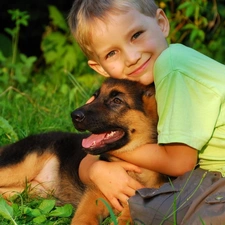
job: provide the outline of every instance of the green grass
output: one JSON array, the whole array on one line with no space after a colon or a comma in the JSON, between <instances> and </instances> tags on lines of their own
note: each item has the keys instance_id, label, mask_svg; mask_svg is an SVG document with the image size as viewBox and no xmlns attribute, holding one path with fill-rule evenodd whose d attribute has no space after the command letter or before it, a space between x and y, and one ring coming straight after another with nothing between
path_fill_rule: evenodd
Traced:
<instances>
[{"instance_id":1,"label":"green grass","mask_svg":"<svg viewBox=\"0 0 225 225\"><path fill-rule=\"evenodd\" d=\"M68 204L61 206L56 206L56 199L31 198L25 189L23 193L14 195L9 204L2 198L0 198L0 224L3 225L9 224L20 225L25 224L30 225L37 224L48 225L65 224L63 225L69 224L74 211L72 205Z\"/></svg>"},{"instance_id":2,"label":"green grass","mask_svg":"<svg viewBox=\"0 0 225 225\"><path fill-rule=\"evenodd\" d=\"M76 79L69 75L67 84L64 83L62 86L58 86L46 81L45 79L39 83L32 83L30 86L14 87L9 86L4 88L2 92L0 92L0 146L12 143L29 135L43 132L54 131L65 131L76 132L70 117L70 113L76 108L84 104L87 100L101 84L102 80L101 78L89 75ZM60 207L56 206L56 202L50 195L50 199L36 198L32 198L29 194L29 188L26 188L22 194L16 194L11 200L9 205L0 195L0 225L10 224L19 225L26 224L31 225L35 224L50 225L64 225L69 224L75 209L69 204ZM102 222L102 225L106 225L112 222L111 218L108 218Z\"/></svg>"},{"instance_id":3,"label":"green grass","mask_svg":"<svg viewBox=\"0 0 225 225\"><path fill-rule=\"evenodd\" d=\"M61 85L53 84L44 79L38 82L34 82L29 85L18 87L5 87L0 94L0 146L14 142L27 136L33 134L50 131L67 131L76 132L71 120L70 114L73 110L86 102L86 101L101 84L102 79L93 76L86 76L76 79L68 75L68 82ZM10 204L0 197L0 225L10 224L19 225L25 224L30 225L38 224L47 225L65 225L70 224L71 219L75 210L71 205L56 206L56 200L49 195L49 199L37 198L32 198L29 194L29 186L21 194L17 194L10 200ZM102 221L101 225L107 225L113 222L116 225L116 218L107 202L101 199L97 200L104 202L111 216ZM176 212L176 207L173 212Z\"/></svg>"},{"instance_id":4,"label":"green grass","mask_svg":"<svg viewBox=\"0 0 225 225\"><path fill-rule=\"evenodd\" d=\"M61 86L54 85L49 83L45 84L43 80L40 84L34 83L29 87L25 86L20 88L10 87L6 87L0 94L0 146L10 143L27 136L33 134L50 131L70 131L75 132L70 116L70 113L76 108L84 104L87 100L100 85L102 80L92 75L92 77L83 78L78 81L73 78L76 82L74 85L69 79L68 83ZM90 81L88 85L82 83L86 83L86 79Z\"/></svg>"},{"instance_id":5,"label":"green grass","mask_svg":"<svg viewBox=\"0 0 225 225\"><path fill-rule=\"evenodd\" d=\"M3 225L25 225L23 224L30 225L35 225L39 224L44 225L69 225L74 214L75 210L71 204L67 204L60 206L56 206L56 200L50 196L47 199L39 197L33 198L29 195L28 189L26 189L21 193L15 194L8 203L4 198L0 197L0 224ZM106 203L104 199L104 203L109 210L110 216L100 223L103 225L108 225L112 223L112 221L114 225L118 225L117 224L116 218L107 202Z\"/></svg>"}]
</instances>

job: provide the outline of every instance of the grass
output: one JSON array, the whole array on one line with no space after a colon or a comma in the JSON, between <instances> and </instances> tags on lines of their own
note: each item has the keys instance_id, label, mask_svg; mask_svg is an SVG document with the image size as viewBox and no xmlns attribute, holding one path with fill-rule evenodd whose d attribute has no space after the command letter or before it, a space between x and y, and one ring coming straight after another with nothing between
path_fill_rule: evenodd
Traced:
<instances>
[{"instance_id":1,"label":"grass","mask_svg":"<svg viewBox=\"0 0 225 225\"><path fill-rule=\"evenodd\" d=\"M65 204L64 206L60 206L58 207L55 205L56 201L55 199L31 198L25 189L24 193L14 195L9 204L2 198L0 198L0 225L10 224L19 225L25 224L30 225L37 224L48 225L65 224L63 225L69 224L74 211L73 207L69 204Z\"/></svg>"},{"instance_id":2,"label":"grass","mask_svg":"<svg viewBox=\"0 0 225 225\"><path fill-rule=\"evenodd\" d=\"M10 86L5 88L0 94L0 146L7 144L12 143L29 135L49 131L66 131L75 132L70 116L71 111L83 104L101 84L102 80L95 77L84 77L79 80L69 75L68 78L68 84L54 85L43 80L35 83L29 86L17 87ZM18 193L11 199L9 205L0 195L0 225L10 224L19 225L26 224L31 225L35 224L50 225L65 225L70 224L71 219L75 210L71 205L57 206L55 199L50 195L48 199L38 198L32 198L29 194L29 186L22 193ZM110 213L111 216L102 221L101 225L107 225L113 223L117 225L116 218L107 202L101 199L97 201L103 201ZM174 217L177 210L175 205L174 212ZM175 216L173 221L176 221Z\"/></svg>"},{"instance_id":3,"label":"grass","mask_svg":"<svg viewBox=\"0 0 225 225\"><path fill-rule=\"evenodd\" d=\"M74 214L75 210L71 204L66 204L62 206L56 206L56 201L53 197L49 196L49 198L45 198L37 197L35 198L30 196L29 191L29 187L28 185L22 193L17 193L10 198L9 202L6 202L6 200L0 197L0 224L3 225L24 225L22 224L31 225L39 225L37 224L46 225L69 225ZM115 216L112 211L112 210L107 203L108 202L104 202L109 210L111 217L106 218L100 225L107 225L112 223L113 221L115 225L117 224Z\"/></svg>"},{"instance_id":4,"label":"grass","mask_svg":"<svg viewBox=\"0 0 225 225\"><path fill-rule=\"evenodd\" d=\"M70 114L73 110L86 102L86 101L100 85L102 81L100 78L87 76L79 79L76 79L68 75L68 84L64 84L61 86L53 85L45 80L42 81L38 84L33 82L31 86L19 87L14 87L10 86L5 88L0 94L0 146L12 143L29 135L43 132L54 131L65 131L76 132L71 120ZM31 225L35 224L50 225L66 225L70 223L74 210L72 206L68 204L60 207L56 206L56 202L51 195L49 199L37 198L32 198L29 194L29 187L26 187L23 193L18 193L11 199L9 205L0 195L0 225L10 224L19 225L26 224ZM102 225L106 225L112 222L111 218L108 218L102 222Z\"/></svg>"},{"instance_id":5,"label":"grass","mask_svg":"<svg viewBox=\"0 0 225 225\"><path fill-rule=\"evenodd\" d=\"M6 87L0 95L0 145L8 144L25 137L29 135L43 132L60 130L63 131L70 131L75 132L70 116L70 114L73 110L86 102L86 101L101 84L101 80L95 77L89 82L89 86L82 85L78 86L79 81L76 80L77 84L72 84L69 80L69 85L64 84L61 86L53 85L48 83L44 84L44 80L36 86L36 82L30 87L25 86L21 88L10 87Z\"/></svg>"},{"instance_id":6,"label":"grass","mask_svg":"<svg viewBox=\"0 0 225 225\"><path fill-rule=\"evenodd\" d=\"M53 84L44 79L37 82L33 82L31 86L17 87L8 86L0 94L0 145L12 143L29 135L50 131L68 131L75 132L70 116L72 111L86 102L86 101L99 86L102 80L95 77L84 77L79 80L69 75L67 84L63 83L62 85ZM70 205L66 205L61 207L56 206L56 201L49 195L50 199L36 198L32 198L29 194L29 186L21 194L17 193L11 200L11 205L8 205L4 199L0 198L0 225L10 224L19 225L26 224L31 225L35 224L50 225L65 225L69 224L75 209ZM100 225L107 225L113 222L116 225L116 218L107 202L103 202L110 212L110 216L103 221ZM105 201L101 199L97 201Z\"/></svg>"}]
</instances>

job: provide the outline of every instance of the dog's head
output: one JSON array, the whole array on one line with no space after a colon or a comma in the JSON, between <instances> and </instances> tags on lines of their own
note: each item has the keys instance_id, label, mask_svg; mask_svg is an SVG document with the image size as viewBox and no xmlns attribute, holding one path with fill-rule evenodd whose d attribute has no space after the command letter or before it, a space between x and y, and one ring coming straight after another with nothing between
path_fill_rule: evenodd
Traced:
<instances>
[{"instance_id":1,"label":"dog's head","mask_svg":"<svg viewBox=\"0 0 225 225\"><path fill-rule=\"evenodd\" d=\"M154 85L145 86L133 81L109 78L103 83L101 87L94 95L95 99L90 103L83 106L77 109L71 113L72 118L75 128L80 131L88 131L92 133L87 139L84 139L82 145L86 152L96 155L111 151L129 151L147 143L156 143L157 139L157 133L156 128L158 119L156 106Z\"/></svg>"}]
</instances>

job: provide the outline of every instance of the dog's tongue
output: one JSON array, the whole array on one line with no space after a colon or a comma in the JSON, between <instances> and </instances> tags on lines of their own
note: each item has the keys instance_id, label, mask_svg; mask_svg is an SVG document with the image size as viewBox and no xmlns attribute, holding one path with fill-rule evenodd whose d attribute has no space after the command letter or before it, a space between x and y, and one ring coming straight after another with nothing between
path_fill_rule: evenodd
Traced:
<instances>
[{"instance_id":1,"label":"dog's tongue","mask_svg":"<svg viewBox=\"0 0 225 225\"><path fill-rule=\"evenodd\" d=\"M83 139L82 144L83 147L85 148L89 148L94 147L100 145L102 140L103 140L106 135L106 133L101 133L103 134L93 134L87 138L85 139Z\"/></svg>"},{"instance_id":2,"label":"dog's tongue","mask_svg":"<svg viewBox=\"0 0 225 225\"><path fill-rule=\"evenodd\" d=\"M114 142L120 139L124 134L125 133L121 130L117 130L115 131L111 131L99 134L93 134L91 135L87 138L82 140L82 145L84 148L93 150L94 149L104 147L106 144Z\"/></svg>"}]
</instances>

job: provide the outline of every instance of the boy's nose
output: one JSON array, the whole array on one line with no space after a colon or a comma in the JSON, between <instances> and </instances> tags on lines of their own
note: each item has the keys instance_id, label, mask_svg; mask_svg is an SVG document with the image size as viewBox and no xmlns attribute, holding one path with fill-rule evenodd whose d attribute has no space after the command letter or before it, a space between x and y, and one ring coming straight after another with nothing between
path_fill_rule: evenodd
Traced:
<instances>
[{"instance_id":1,"label":"boy's nose","mask_svg":"<svg viewBox=\"0 0 225 225\"><path fill-rule=\"evenodd\" d=\"M126 52L125 53L125 64L128 68L129 67L136 64L139 60L140 60L141 56L140 52L136 51L128 51Z\"/></svg>"}]
</instances>

